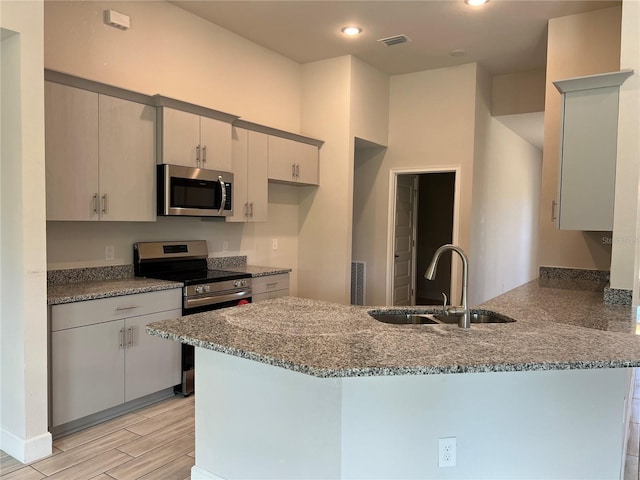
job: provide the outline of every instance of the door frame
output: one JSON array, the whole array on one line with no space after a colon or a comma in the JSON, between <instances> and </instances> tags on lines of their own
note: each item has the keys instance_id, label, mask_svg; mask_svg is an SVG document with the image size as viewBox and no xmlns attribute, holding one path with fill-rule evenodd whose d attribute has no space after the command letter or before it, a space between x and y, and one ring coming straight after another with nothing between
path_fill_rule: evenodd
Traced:
<instances>
[{"instance_id":1,"label":"door frame","mask_svg":"<svg viewBox=\"0 0 640 480\"><path fill-rule=\"evenodd\" d=\"M394 277L393 273L394 263L394 243L396 200L396 190L398 175L416 175L432 173L455 173L454 192L453 221L452 238L454 244L458 245L459 231L459 222L461 167L460 165L452 165L454 166L392 168L389 172L389 187L387 233L387 260L386 283L386 305L392 305L393 299L393 285ZM461 293L461 289L459 277L459 273L461 262L457 255L452 256L451 287L451 298L459 298ZM416 276L414 257L413 271Z\"/></svg>"}]
</instances>

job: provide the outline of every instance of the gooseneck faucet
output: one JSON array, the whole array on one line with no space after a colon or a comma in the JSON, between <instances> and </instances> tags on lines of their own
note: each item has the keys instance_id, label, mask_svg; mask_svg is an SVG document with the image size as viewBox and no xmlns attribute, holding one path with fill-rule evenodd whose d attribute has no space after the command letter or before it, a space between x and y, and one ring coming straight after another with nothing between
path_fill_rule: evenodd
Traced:
<instances>
[{"instance_id":1,"label":"gooseneck faucet","mask_svg":"<svg viewBox=\"0 0 640 480\"><path fill-rule=\"evenodd\" d=\"M429 280L433 280L435 277L436 269L438 261L442 253L449 250L456 252L461 257L463 265L462 303L462 307L453 307L445 308L445 313L448 314L461 315L458 324L459 328L467 329L470 328L470 314L467 296L468 274L468 260L466 255L460 247L452 244L445 244L438 248L434 254L432 260L425 273L424 277Z\"/></svg>"}]
</instances>

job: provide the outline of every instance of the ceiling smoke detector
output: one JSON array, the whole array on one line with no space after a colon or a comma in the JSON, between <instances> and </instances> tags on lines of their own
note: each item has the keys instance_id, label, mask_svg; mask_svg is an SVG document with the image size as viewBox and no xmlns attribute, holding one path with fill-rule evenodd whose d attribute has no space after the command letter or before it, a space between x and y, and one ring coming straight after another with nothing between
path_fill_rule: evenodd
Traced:
<instances>
[{"instance_id":1,"label":"ceiling smoke detector","mask_svg":"<svg viewBox=\"0 0 640 480\"><path fill-rule=\"evenodd\" d=\"M411 40L407 35L402 34L380 39L376 41L381 42L388 46L391 46L404 43L411 41Z\"/></svg>"}]
</instances>

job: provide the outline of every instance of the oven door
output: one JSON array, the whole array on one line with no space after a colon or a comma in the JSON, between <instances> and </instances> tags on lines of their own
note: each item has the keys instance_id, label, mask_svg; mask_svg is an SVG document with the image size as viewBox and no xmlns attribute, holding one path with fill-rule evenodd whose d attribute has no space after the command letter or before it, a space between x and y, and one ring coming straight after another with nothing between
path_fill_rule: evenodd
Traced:
<instances>
[{"instance_id":1,"label":"oven door","mask_svg":"<svg viewBox=\"0 0 640 480\"><path fill-rule=\"evenodd\" d=\"M195 356L194 347L186 344L182 344L182 349L181 353L182 359L182 371L181 384L174 386L174 392L179 395L188 396L194 392L195 386ZM242 297L229 300L223 300L212 303L204 304L197 306L192 306L189 308L185 308L187 301L185 297L182 314L185 315L225 308L241 305L247 303L252 303L250 288Z\"/></svg>"},{"instance_id":2,"label":"oven door","mask_svg":"<svg viewBox=\"0 0 640 480\"><path fill-rule=\"evenodd\" d=\"M164 216L227 216L233 214L232 201L232 191L233 173L165 164L157 165L157 214Z\"/></svg>"}]
</instances>

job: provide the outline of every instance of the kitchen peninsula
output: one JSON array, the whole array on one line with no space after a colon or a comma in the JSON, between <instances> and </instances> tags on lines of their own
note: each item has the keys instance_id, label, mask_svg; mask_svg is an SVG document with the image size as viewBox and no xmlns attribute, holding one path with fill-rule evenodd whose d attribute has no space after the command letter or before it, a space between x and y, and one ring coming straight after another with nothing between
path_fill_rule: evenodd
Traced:
<instances>
[{"instance_id":1,"label":"kitchen peninsula","mask_svg":"<svg viewBox=\"0 0 640 480\"><path fill-rule=\"evenodd\" d=\"M151 334L195 345L198 372L196 387L196 462L191 478L239 479L244 478L296 479L447 478L563 478L619 478L623 466L631 367L640 366L640 342L628 307L602 305L602 293L583 289L577 282L547 284L537 279L479 306L517 319L514 323L477 325L466 331L454 325L391 325L378 322L367 313L372 307L347 306L290 297L154 323L147 328ZM457 437L457 466L438 468L438 439ZM428 308L415 307L415 311L435 311Z\"/></svg>"}]
</instances>

